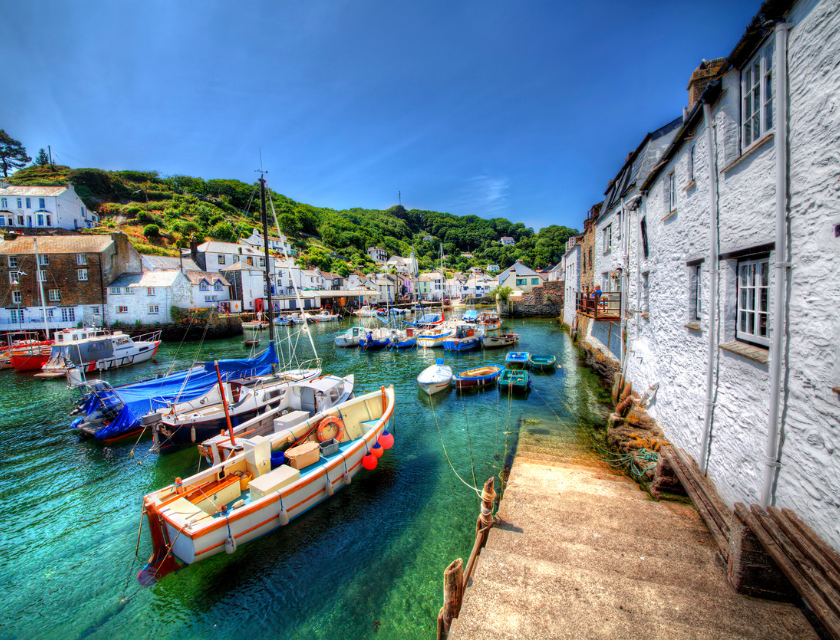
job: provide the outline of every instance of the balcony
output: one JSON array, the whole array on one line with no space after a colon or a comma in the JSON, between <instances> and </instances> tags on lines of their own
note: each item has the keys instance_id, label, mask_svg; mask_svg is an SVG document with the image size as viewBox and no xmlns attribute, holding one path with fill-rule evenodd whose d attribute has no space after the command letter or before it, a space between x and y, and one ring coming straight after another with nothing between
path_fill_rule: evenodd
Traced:
<instances>
[{"instance_id":1,"label":"balcony","mask_svg":"<svg viewBox=\"0 0 840 640\"><path fill-rule=\"evenodd\" d=\"M611 321L620 319L621 309L621 292L602 292L599 299L591 298L592 294L576 292L576 312L596 320Z\"/></svg>"}]
</instances>

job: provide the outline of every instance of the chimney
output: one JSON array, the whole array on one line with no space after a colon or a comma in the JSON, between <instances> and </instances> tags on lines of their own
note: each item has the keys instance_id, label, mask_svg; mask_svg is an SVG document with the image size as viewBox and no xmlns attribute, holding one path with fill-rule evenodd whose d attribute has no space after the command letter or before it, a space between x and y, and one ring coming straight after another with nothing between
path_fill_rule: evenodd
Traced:
<instances>
[{"instance_id":1,"label":"chimney","mask_svg":"<svg viewBox=\"0 0 840 640\"><path fill-rule=\"evenodd\" d=\"M689 94L688 99L688 111L690 112L699 98L706 86L711 82L716 79L726 63L727 58L717 58L710 61L703 59L700 64L691 75L687 89Z\"/></svg>"}]
</instances>

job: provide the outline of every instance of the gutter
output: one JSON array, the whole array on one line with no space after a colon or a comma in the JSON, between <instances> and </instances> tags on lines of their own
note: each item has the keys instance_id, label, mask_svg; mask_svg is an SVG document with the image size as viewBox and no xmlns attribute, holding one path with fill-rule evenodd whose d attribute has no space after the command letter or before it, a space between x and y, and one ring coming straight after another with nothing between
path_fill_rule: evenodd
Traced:
<instances>
[{"instance_id":1,"label":"gutter","mask_svg":"<svg viewBox=\"0 0 840 640\"><path fill-rule=\"evenodd\" d=\"M770 353L770 379L771 385L765 465L760 502L764 509L771 503L773 478L780 467L778 452L782 351L784 336L784 301L787 271L791 264L785 260L787 254L786 239L788 176L788 136L787 132L788 110L787 84L788 80L787 55L788 31L793 25L789 23L779 23L775 29L775 89L777 100L776 138L775 142L776 156L776 232L774 265L776 269L774 298L775 306L773 317L772 338Z\"/></svg>"}]
</instances>

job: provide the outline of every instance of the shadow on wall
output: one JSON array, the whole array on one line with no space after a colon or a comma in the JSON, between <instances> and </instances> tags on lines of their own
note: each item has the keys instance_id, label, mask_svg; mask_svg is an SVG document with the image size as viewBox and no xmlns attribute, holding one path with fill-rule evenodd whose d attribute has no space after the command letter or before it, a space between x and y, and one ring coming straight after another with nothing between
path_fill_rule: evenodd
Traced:
<instances>
[{"instance_id":1,"label":"shadow on wall","mask_svg":"<svg viewBox=\"0 0 840 640\"><path fill-rule=\"evenodd\" d=\"M598 321L592 323L591 337L599 342L605 347L607 347L611 355L616 359L620 359L621 339L620 321Z\"/></svg>"}]
</instances>

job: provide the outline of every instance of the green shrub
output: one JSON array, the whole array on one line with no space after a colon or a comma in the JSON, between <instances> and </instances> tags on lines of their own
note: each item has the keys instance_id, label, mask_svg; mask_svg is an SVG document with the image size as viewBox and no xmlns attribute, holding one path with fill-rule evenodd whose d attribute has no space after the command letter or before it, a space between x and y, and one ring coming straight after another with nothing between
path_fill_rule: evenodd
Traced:
<instances>
[{"instance_id":1,"label":"green shrub","mask_svg":"<svg viewBox=\"0 0 840 640\"><path fill-rule=\"evenodd\" d=\"M231 242L235 241L236 237L233 229L229 222L220 222L212 227L208 232L211 237L222 241Z\"/></svg>"},{"instance_id":2,"label":"green shrub","mask_svg":"<svg viewBox=\"0 0 840 640\"><path fill-rule=\"evenodd\" d=\"M215 225L224 221L224 217L221 215L213 215L213 216L209 218L208 222L211 226Z\"/></svg>"},{"instance_id":3,"label":"green shrub","mask_svg":"<svg viewBox=\"0 0 840 640\"><path fill-rule=\"evenodd\" d=\"M144 210L140 210L137 214L137 219L139 223L144 224L151 224L155 223L155 216L148 212Z\"/></svg>"},{"instance_id":4,"label":"green shrub","mask_svg":"<svg viewBox=\"0 0 840 640\"><path fill-rule=\"evenodd\" d=\"M148 224L143 230L143 235L148 238L156 238L160 237L160 232L158 226L154 224Z\"/></svg>"}]
</instances>

